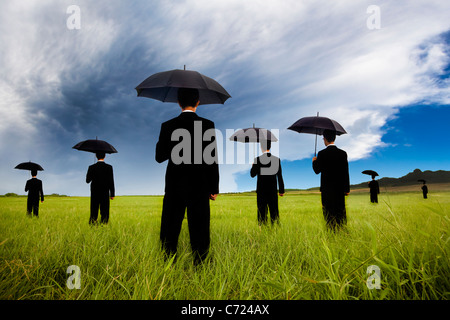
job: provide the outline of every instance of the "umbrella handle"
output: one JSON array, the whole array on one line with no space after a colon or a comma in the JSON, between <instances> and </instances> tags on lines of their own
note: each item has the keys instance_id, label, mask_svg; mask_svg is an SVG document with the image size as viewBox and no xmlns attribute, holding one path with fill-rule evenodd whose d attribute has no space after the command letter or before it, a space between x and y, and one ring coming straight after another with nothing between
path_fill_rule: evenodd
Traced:
<instances>
[{"instance_id":1,"label":"umbrella handle","mask_svg":"<svg viewBox=\"0 0 450 320\"><path fill-rule=\"evenodd\" d=\"M317 134L316 132L315 139L315 157L317 154Z\"/></svg>"},{"instance_id":2,"label":"umbrella handle","mask_svg":"<svg viewBox=\"0 0 450 320\"><path fill-rule=\"evenodd\" d=\"M317 155L317 127L316 129L315 144L315 158ZM317 112L317 117L319 117L319 112Z\"/></svg>"}]
</instances>

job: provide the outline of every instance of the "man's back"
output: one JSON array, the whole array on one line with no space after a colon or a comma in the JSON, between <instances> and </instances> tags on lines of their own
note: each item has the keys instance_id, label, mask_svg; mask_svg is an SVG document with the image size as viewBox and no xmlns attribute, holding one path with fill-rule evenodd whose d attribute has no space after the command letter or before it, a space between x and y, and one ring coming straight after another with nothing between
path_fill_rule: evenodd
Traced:
<instances>
[{"instance_id":1,"label":"man's back","mask_svg":"<svg viewBox=\"0 0 450 320\"><path fill-rule=\"evenodd\" d=\"M282 176L281 164L279 158L269 153L265 153L257 158L255 162L252 166L250 174L252 178L253 177L257 176L257 193L277 193L277 180L278 178L279 191L280 195L284 193L284 182Z\"/></svg>"},{"instance_id":2,"label":"man's back","mask_svg":"<svg viewBox=\"0 0 450 320\"><path fill-rule=\"evenodd\" d=\"M369 186L370 190L371 193L375 193L378 194L379 192L379 185L377 181L375 180L373 180L369 182Z\"/></svg>"},{"instance_id":3,"label":"man's back","mask_svg":"<svg viewBox=\"0 0 450 320\"><path fill-rule=\"evenodd\" d=\"M155 160L160 163L168 159L166 174L166 191L203 191L216 195L219 191L219 176L216 145L214 127L214 123L208 119L202 118L193 112L183 112L177 117L165 122L161 126L161 130L159 140L156 146ZM204 134L208 131L207 138Z\"/></svg>"},{"instance_id":4,"label":"man's back","mask_svg":"<svg viewBox=\"0 0 450 320\"><path fill-rule=\"evenodd\" d=\"M102 161L98 161L98 162L88 167L88 171L86 177L86 182L91 184L91 191L95 193L103 194L109 193L110 198L115 196L115 191L113 175L113 169L111 165L107 164Z\"/></svg>"},{"instance_id":5,"label":"man's back","mask_svg":"<svg viewBox=\"0 0 450 320\"><path fill-rule=\"evenodd\" d=\"M28 199L33 200L38 201L40 197L42 202L44 198L44 197L42 185L42 181L36 178L33 178L28 180L26 184L25 189L26 193L28 190Z\"/></svg>"},{"instance_id":6,"label":"man's back","mask_svg":"<svg viewBox=\"0 0 450 320\"><path fill-rule=\"evenodd\" d=\"M349 193L350 189L349 180L348 164L346 152L333 145L331 145L318 153L317 160L313 162L313 168L316 174L321 173L321 184L320 191L333 191L345 193Z\"/></svg>"}]
</instances>

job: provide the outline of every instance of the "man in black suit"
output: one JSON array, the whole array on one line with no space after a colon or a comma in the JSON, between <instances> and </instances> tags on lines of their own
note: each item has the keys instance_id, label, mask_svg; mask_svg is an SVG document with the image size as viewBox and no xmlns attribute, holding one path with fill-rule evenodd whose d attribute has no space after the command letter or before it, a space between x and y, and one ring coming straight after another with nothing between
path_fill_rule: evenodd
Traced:
<instances>
[{"instance_id":1,"label":"man in black suit","mask_svg":"<svg viewBox=\"0 0 450 320\"><path fill-rule=\"evenodd\" d=\"M370 199L372 203L378 203L378 194L380 194L378 181L375 180L375 176L372 176L372 181L369 182L370 195Z\"/></svg>"},{"instance_id":2,"label":"man in black suit","mask_svg":"<svg viewBox=\"0 0 450 320\"><path fill-rule=\"evenodd\" d=\"M31 170L32 179L30 179L26 182L25 191L26 193L28 190L27 205L27 213L30 217L33 213L34 216L38 217L39 209L39 197L43 203L44 199L44 196L42 184L42 181L36 178L37 174L37 170Z\"/></svg>"},{"instance_id":3,"label":"man in black suit","mask_svg":"<svg viewBox=\"0 0 450 320\"><path fill-rule=\"evenodd\" d=\"M346 224L346 218L345 197L350 191L348 163L346 152L336 147L334 143L336 135L335 131L325 130L323 134L326 149L320 151L317 156L313 158L312 168L316 174L321 173L321 184L320 188L322 200L323 213L328 227L332 230L334 230Z\"/></svg>"},{"instance_id":4,"label":"man in black suit","mask_svg":"<svg viewBox=\"0 0 450 320\"><path fill-rule=\"evenodd\" d=\"M426 199L427 199L428 189L427 184L426 186L426 182L423 182L423 186L421 187L423 194L423 198Z\"/></svg>"},{"instance_id":5,"label":"man in black suit","mask_svg":"<svg viewBox=\"0 0 450 320\"><path fill-rule=\"evenodd\" d=\"M86 183L91 183L91 191L90 214L89 224L93 224L97 223L98 213L100 208L101 220L101 224L107 224L109 220L110 199L113 200L115 196L115 190L113 174L113 168L111 165L104 163L105 153L103 152L97 152L96 155L98 162L90 166L89 166L86 178Z\"/></svg>"},{"instance_id":6,"label":"man in black suit","mask_svg":"<svg viewBox=\"0 0 450 320\"><path fill-rule=\"evenodd\" d=\"M195 112L200 102L198 89L179 88L178 93L178 102L182 110L180 115L162 124L159 139L156 145L156 151L155 158L158 163L168 160L165 178L165 192L162 211L160 237L162 248L166 257L176 254L178 240L186 209L191 246L194 258L194 264L197 265L204 261L208 255L210 243L210 205L209 200L215 200L219 191L219 174L214 122L200 117Z\"/></svg>"},{"instance_id":7,"label":"man in black suit","mask_svg":"<svg viewBox=\"0 0 450 320\"><path fill-rule=\"evenodd\" d=\"M257 186L256 190L257 194L257 200L258 214L257 216L259 225L266 224L267 222L267 211L270 210L271 223L279 222L278 197L278 191L280 196L284 196L284 182L282 176L282 172L280 159L270 153L271 141L263 141L261 144L262 155L256 158L252 166L250 173L252 178L257 176ZM277 179L278 181L279 190L277 190Z\"/></svg>"}]
</instances>

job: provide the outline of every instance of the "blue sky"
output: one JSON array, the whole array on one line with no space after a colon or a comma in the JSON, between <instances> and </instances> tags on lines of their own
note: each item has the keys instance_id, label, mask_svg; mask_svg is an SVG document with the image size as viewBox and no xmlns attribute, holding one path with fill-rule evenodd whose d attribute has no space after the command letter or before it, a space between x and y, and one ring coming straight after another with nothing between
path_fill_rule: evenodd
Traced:
<instances>
[{"instance_id":1,"label":"blue sky","mask_svg":"<svg viewBox=\"0 0 450 320\"><path fill-rule=\"evenodd\" d=\"M153 73L186 67L200 72L219 81L232 96L224 105L200 106L197 113L214 121L226 144L226 131L253 126L277 130L280 141L274 151L283 159L282 166L287 188L306 188L318 186L320 178L311 171L311 160L314 150L314 135L302 135L286 129L299 118L319 113L339 121L348 132L335 142L349 154L351 183L360 183L367 178L359 173L365 169L376 169L381 176L400 177L417 168L424 170L450 170L449 153L446 143L450 100L449 90L450 3L443 1L300 1L238 0L216 1L16 1L9 0L0 2L0 154L0 194L11 192L22 194L29 173L13 169L16 164L29 160L40 163L46 170L38 175L44 181L44 192L74 195L89 195L89 187L84 181L87 167L94 162L93 155L71 149L77 142L97 137L113 144L119 152L106 158L114 166L117 194L163 194L165 165L154 161L154 151L161 123L180 114L178 106L136 96L135 87ZM250 164L225 164L220 165L221 192L253 190L257 182L248 175ZM80 29L67 29L67 8L75 3L80 9ZM379 28L368 27L374 17L378 19ZM372 5L379 9L379 16L373 16ZM322 140L318 138L318 149L322 148Z\"/></svg>"},{"instance_id":2,"label":"blue sky","mask_svg":"<svg viewBox=\"0 0 450 320\"><path fill-rule=\"evenodd\" d=\"M450 170L450 148L445 147L445 140L448 135L450 115L450 106L429 106L418 105L403 108L396 114L395 118L387 122L383 129L386 133L382 139L386 146L375 150L369 157L350 162L349 168L351 176L351 184L356 184L369 180L368 176L360 173L364 170L375 170L383 177L400 177L418 168L422 170ZM311 159L282 162L282 168L285 172L284 177L285 183L291 188L306 189L320 184L320 178L312 171ZM249 190L255 190L255 180L250 178L249 172L239 174L237 180L240 186ZM318 150L324 148L319 137L318 142ZM311 147L313 151L314 141L311 137ZM339 146L339 136L335 143Z\"/></svg>"}]
</instances>

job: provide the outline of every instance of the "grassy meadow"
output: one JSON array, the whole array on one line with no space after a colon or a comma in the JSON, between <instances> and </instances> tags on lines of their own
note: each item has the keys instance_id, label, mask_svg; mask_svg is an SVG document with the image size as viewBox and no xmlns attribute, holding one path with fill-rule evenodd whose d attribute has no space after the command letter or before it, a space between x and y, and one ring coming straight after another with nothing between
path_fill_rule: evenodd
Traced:
<instances>
[{"instance_id":1,"label":"grassy meadow","mask_svg":"<svg viewBox=\"0 0 450 320\"><path fill-rule=\"evenodd\" d=\"M164 261L159 244L159 228L162 200L160 196L118 196L111 203L110 223L106 226L90 227L88 223L89 215L89 197L48 197L40 205L39 219L26 217L26 197L0 197L0 299L7 300L39 299L64 300L130 299L137 300L157 299L230 300L291 299L328 300L332 299L447 300L450 296L449 222L450 191L429 193L429 199L424 200L419 192L381 193L378 204L371 204L367 193L353 193L347 199L348 224L346 229L337 233L329 233L325 228L320 205L320 195L316 193L291 193L279 199L281 225L259 228L256 219L256 194L220 195L211 205L211 260L198 269L193 268L186 219L183 225L179 243L179 256L176 262ZM80 267L80 289L69 289L66 282L70 275L66 270L71 264ZM375 264L379 269L379 289L369 289L367 268Z\"/></svg>"}]
</instances>

